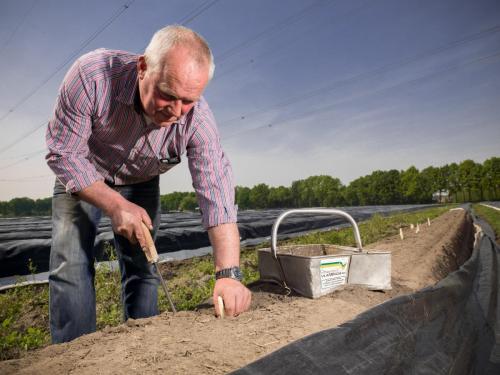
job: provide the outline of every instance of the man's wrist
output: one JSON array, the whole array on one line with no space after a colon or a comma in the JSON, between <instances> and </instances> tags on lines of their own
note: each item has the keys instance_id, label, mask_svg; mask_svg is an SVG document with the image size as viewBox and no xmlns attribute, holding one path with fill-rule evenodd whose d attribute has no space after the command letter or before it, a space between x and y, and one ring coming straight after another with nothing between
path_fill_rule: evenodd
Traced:
<instances>
[{"instance_id":1,"label":"man's wrist","mask_svg":"<svg viewBox=\"0 0 500 375\"><path fill-rule=\"evenodd\" d=\"M79 192L78 195L80 198L103 210L104 214L111 217L122 205L126 203L126 199L119 193L107 185L102 181L97 181Z\"/></svg>"},{"instance_id":2,"label":"man's wrist","mask_svg":"<svg viewBox=\"0 0 500 375\"><path fill-rule=\"evenodd\" d=\"M240 267L236 266L228 268L225 268L220 270L215 273L216 280L218 280L224 278L229 278L234 279L240 281L242 281L243 277Z\"/></svg>"}]
</instances>

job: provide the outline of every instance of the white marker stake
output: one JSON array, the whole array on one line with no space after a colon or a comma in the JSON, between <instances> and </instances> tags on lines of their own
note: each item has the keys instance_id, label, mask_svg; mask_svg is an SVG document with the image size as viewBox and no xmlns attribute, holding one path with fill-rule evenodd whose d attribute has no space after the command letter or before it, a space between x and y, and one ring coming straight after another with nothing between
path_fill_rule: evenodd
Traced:
<instances>
[{"instance_id":1,"label":"white marker stake","mask_svg":"<svg viewBox=\"0 0 500 375\"><path fill-rule=\"evenodd\" d=\"M410 229L414 230L412 229L414 229L414 225L412 222L410 225Z\"/></svg>"},{"instance_id":2,"label":"white marker stake","mask_svg":"<svg viewBox=\"0 0 500 375\"><path fill-rule=\"evenodd\" d=\"M429 227L431 225L430 220L431 219L427 218L427 223Z\"/></svg>"},{"instance_id":3,"label":"white marker stake","mask_svg":"<svg viewBox=\"0 0 500 375\"><path fill-rule=\"evenodd\" d=\"M220 318L223 319L224 317L224 304L223 300L221 296L218 296L218 310Z\"/></svg>"},{"instance_id":4,"label":"white marker stake","mask_svg":"<svg viewBox=\"0 0 500 375\"><path fill-rule=\"evenodd\" d=\"M404 237L403 230L404 229L400 228L399 232L401 240L404 240Z\"/></svg>"},{"instance_id":5,"label":"white marker stake","mask_svg":"<svg viewBox=\"0 0 500 375\"><path fill-rule=\"evenodd\" d=\"M418 222L416 228L415 233L419 233L420 229Z\"/></svg>"}]
</instances>

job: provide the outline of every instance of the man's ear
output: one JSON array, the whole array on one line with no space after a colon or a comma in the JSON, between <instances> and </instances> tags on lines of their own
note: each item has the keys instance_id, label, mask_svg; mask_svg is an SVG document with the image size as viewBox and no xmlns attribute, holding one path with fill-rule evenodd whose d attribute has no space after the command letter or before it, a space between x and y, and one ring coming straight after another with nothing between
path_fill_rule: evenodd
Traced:
<instances>
[{"instance_id":1,"label":"man's ear","mask_svg":"<svg viewBox=\"0 0 500 375\"><path fill-rule=\"evenodd\" d=\"M143 79L146 73L147 67L147 65L146 60L144 55L140 55L137 64L138 75L139 79Z\"/></svg>"}]
</instances>

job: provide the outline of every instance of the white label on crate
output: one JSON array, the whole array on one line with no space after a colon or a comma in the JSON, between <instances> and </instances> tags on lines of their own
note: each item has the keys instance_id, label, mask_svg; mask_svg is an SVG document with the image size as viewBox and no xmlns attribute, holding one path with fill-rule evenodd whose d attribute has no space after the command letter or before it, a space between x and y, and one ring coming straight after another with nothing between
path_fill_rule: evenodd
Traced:
<instances>
[{"instance_id":1,"label":"white label on crate","mask_svg":"<svg viewBox=\"0 0 500 375\"><path fill-rule=\"evenodd\" d=\"M349 262L350 257L338 257L320 260L320 268L321 290L331 289L336 287L340 285L346 284L348 272Z\"/></svg>"}]
</instances>

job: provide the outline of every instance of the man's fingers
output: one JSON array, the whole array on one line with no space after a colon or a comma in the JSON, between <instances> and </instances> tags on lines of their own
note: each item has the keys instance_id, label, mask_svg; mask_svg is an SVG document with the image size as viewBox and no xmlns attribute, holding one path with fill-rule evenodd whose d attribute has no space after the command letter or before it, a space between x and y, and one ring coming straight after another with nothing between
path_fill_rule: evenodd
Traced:
<instances>
[{"instance_id":1,"label":"man's fingers","mask_svg":"<svg viewBox=\"0 0 500 375\"><path fill-rule=\"evenodd\" d=\"M228 315L233 317L234 316L235 316L236 311L237 297L236 295L231 298L228 298L228 303L226 303L226 307L225 309Z\"/></svg>"},{"instance_id":2,"label":"man's fingers","mask_svg":"<svg viewBox=\"0 0 500 375\"><path fill-rule=\"evenodd\" d=\"M251 293L247 290L244 291L246 292L241 293L236 299L235 313L237 315L249 309L251 301Z\"/></svg>"},{"instance_id":3,"label":"man's fingers","mask_svg":"<svg viewBox=\"0 0 500 375\"><path fill-rule=\"evenodd\" d=\"M134 226L134 236L137 241L142 249L148 249L148 248L143 231L142 226L143 225L138 225L140 226Z\"/></svg>"},{"instance_id":4,"label":"man's fingers","mask_svg":"<svg viewBox=\"0 0 500 375\"><path fill-rule=\"evenodd\" d=\"M225 308L225 312L227 316L237 316L249 309L251 301L251 292L242 284L236 280L228 279L220 279L216 281L213 296L214 304L216 315L220 315L218 311L218 303L217 303L219 295L223 297Z\"/></svg>"},{"instance_id":5,"label":"man's fingers","mask_svg":"<svg viewBox=\"0 0 500 375\"><path fill-rule=\"evenodd\" d=\"M145 210L144 211L141 216L142 222L151 230L153 230L153 227L152 222L149 216Z\"/></svg>"}]
</instances>

